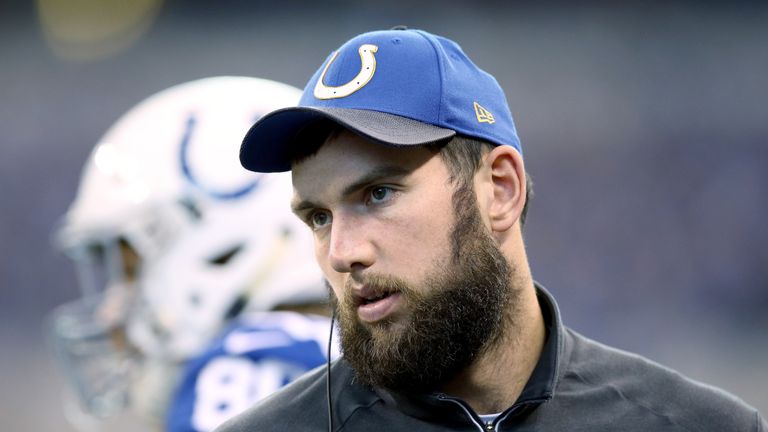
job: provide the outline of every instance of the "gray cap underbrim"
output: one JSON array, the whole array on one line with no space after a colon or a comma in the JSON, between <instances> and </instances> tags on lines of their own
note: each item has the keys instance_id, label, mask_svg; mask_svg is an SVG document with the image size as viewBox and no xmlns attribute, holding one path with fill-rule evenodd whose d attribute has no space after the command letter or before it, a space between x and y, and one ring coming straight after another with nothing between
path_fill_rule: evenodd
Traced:
<instances>
[{"instance_id":1,"label":"gray cap underbrim","mask_svg":"<svg viewBox=\"0 0 768 432\"><path fill-rule=\"evenodd\" d=\"M318 120L327 119L374 141L387 145L400 146L421 145L443 141L456 135L456 131L391 114L361 109L310 107L292 107L275 111L263 117L253 125L246 135L240 149L240 163L248 170L258 172L276 172L289 171L291 167L290 155L298 153L290 146L303 145L294 139L302 129Z\"/></svg>"}]
</instances>

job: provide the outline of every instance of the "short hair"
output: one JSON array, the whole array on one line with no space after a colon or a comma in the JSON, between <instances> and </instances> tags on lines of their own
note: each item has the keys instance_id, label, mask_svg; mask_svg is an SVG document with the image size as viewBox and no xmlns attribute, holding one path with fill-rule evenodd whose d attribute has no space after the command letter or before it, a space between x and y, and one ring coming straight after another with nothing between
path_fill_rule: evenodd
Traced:
<instances>
[{"instance_id":1,"label":"short hair","mask_svg":"<svg viewBox=\"0 0 768 432\"><path fill-rule=\"evenodd\" d=\"M327 119L319 119L309 123L298 130L291 141L287 144L287 154L291 164L299 163L314 155L324 143L327 139L343 130L343 127Z\"/></svg>"},{"instance_id":2,"label":"short hair","mask_svg":"<svg viewBox=\"0 0 768 432\"><path fill-rule=\"evenodd\" d=\"M442 142L425 145L442 157L449 171L450 181L458 187L474 190L473 179L482 162L483 157L497 145L486 141L462 135L457 135L450 139ZM520 216L521 228L525 223L530 202L533 197L533 183L530 175L526 171L525 175L526 187L526 200Z\"/></svg>"},{"instance_id":3,"label":"short hair","mask_svg":"<svg viewBox=\"0 0 768 432\"><path fill-rule=\"evenodd\" d=\"M425 144L426 148L442 157L449 171L450 180L458 189L469 190L474 190L473 178L480 167L484 156L497 145L486 141L462 135L457 135L449 139L435 143ZM323 119L309 124L296 134L294 141L302 144L290 146L290 159L292 163L300 162L315 154L326 140L344 131L344 127L328 120ZM530 201L533 197L533 184L530 176L526 171L526 201L520 216L521 228L525 223Z\"/></svg>"}]
</instances>

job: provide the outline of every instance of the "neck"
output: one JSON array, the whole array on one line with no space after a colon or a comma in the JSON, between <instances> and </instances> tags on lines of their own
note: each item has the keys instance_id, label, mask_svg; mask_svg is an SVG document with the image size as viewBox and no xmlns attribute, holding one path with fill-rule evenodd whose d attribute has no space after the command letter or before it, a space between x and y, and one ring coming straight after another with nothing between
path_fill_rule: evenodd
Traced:
<instances>
[{"instance_id":1,"label":"neck","mask_svg":"<svg viewBox=\"0 0 768 432\"><path fill-rule=\"evenodd\" d=\"M491 414L501 412L513 405L519 397L538 362L546 336L545 327L541 311L530 274L525 274L514 286L519 290L518 303L510 306L499 334L481 353L475 361L455 378L442 388L445 393L463 399L479 414Z\"/></svg>"}]
</instances>

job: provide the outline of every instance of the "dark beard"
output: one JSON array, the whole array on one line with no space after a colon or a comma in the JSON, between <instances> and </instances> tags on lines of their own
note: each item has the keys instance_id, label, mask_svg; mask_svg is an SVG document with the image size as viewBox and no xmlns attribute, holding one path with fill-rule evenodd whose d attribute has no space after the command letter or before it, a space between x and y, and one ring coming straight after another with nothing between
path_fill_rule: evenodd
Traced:
<instances>
[{"instance_id":1,"label":"dark beard","mask_svg":"<svg viewBox=\"0 0 768 432\"><path fill-rule=\"evenodd\" d=\"M339 315L342 352L355 371L357 379L366 384L396 391L427 392L436 390L472 363L483 350L499 341L503 322L510 305L516 303L516 292L511 286L511 270L507 261L482 223L473 191L458 189L454 196L456 222L451 233L452 247L451 266L435 266L434 273L426 278L421 289L415 290L398 278L389 276L378 276L366 278L365 284L385 292L399 292L410 317L406 322L394 323L385 321L369 327L364 326L357 317L349 289L345 289L344 304L341 308L332 294L331 300Z\"/></svg>"}]
</instances>

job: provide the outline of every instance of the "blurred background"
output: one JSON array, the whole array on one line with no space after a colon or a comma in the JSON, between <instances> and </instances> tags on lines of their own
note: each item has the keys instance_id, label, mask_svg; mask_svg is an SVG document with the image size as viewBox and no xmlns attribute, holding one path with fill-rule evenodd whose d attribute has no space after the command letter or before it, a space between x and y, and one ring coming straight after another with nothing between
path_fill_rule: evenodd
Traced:
<instances>
[{"instance_id":1,"label":"blurred background","mask_svg":"<svg viewBox=\"0 0 768 432\"><path fill-rule=\"evenodd\" d=\"M454 38L478 65L496 76L505 90L523 142L526 164L536 186L525 234L535 277L557 296L565 324L600 341L645 355L691 376L729 390L768 415L768 109L768 5L756 2L583 2L537 4L466 1L301 2L169 0L39 0L0 2L0 318L0 430L69 431L59 400L59 383L44 341L43 318L54 306L78 296L73 266L50 248L50 232L73 199L82 165L95 142L120 115L149 95L180 82L215 75L248 75L277 80L301 87L331 51L357 33L403 24Z\"/></svg>"}]
</instances>

